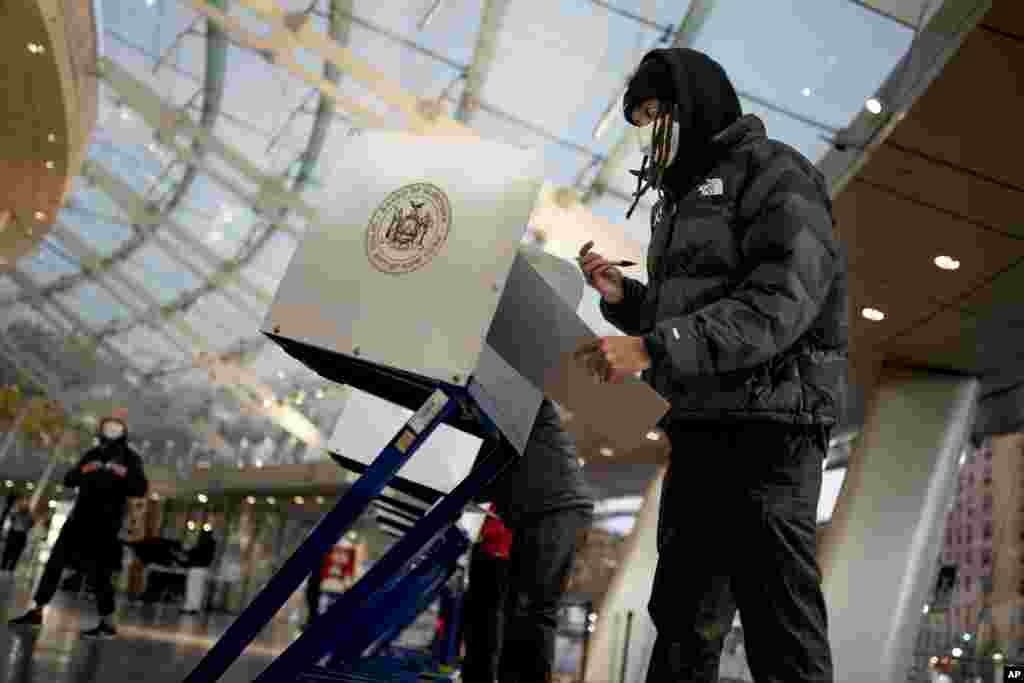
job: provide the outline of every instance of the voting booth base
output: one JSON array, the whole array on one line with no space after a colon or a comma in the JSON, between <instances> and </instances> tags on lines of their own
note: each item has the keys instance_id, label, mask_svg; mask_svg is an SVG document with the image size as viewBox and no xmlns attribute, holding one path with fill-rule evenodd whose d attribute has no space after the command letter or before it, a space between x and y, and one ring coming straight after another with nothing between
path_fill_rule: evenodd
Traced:
<instances>
[{"instance_id":1,"label":"voting booth base","mask_svg":"<svg viewBox=\"0 0 1024 683\"><path fill-rule=\"evenodd\" d=\"M451 493L439 499L353 587L341 596L255 680L261 683L352 681L385 681L417 680L422 671L403 671L403 658L379 656L398 634L437 598L469 546L469 537L455 524L468 504L515 457L498 447L500 436L482 413L477 412L482 430L493 435L478 464ZM466 390L452 387L438 390L404 426L345 495L234 622L187 679L186 683L209 683L218 680L310 574L319 566L323 557L381 493L402 466L441 423L472 401ZM414 426L426 424L417 434ZM457 628L456 619L448 626Z\"/></svg>"}]
</instances>

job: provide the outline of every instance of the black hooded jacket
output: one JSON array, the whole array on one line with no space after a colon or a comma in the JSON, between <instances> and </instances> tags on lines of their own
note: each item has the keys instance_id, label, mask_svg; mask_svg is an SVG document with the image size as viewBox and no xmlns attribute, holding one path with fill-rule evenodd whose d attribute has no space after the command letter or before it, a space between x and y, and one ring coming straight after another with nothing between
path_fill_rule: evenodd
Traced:
<instances>
[{"instance_id":1,"label":"black hooded jacket","mask_svg":"<svg viewBox=\"0 0 1024 683\"><path fill-rule=\"evenodd\" d=\"M126 436L117 439L110 441L101 438L101 444L85 453L77 465L66 474L64 481L65 487L78 489L78 495L72 512L66 526L84 537L83 541L87 542L97 534L108 538L117 536L123 523L127 498L144 496L149 488L143 469L143 464L139 455L127 445ZM124 477L118 475L109 467L114 464L123 465L127 471ZM99 468L86 473L82 469L91 462L99 464Z\"/></svg>"},{"instance_id":2,"label":"black hooded jacket","mask_svg":"<svg viewBox=\"0 0 1024 683\"><path fill-rule=\"evenodd\" d=\"M652 213L652 235L648 253L648 284L625 278L623 302L600 305L606 319L627 334L644 338L653 364L645 379L672 404L665 423L683 420L711 421L766 420L831 426L841 415L845 391L848 322L845 261L835 230L824 177L795 149L767 137L763 123L756 116L740 116L738 99L723 69L698 51L658 49L644 59L661 59L678 101L682 132L677 160L666 170L664 192ZM626 97L627 109L651 95L640 87ZM664 92L668 86L661 82L654 88Z\"/></svg>"}]
</instances>

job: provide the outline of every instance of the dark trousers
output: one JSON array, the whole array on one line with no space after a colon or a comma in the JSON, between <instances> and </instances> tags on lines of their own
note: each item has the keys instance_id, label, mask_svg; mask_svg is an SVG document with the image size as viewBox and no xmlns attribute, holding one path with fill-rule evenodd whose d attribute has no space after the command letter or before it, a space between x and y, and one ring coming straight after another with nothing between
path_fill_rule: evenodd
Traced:
<instances>
[{"instance_id":1,"label":"dark trousers","mask_svg":"<svg viewBox=\"0 0 1024 683\"><path fill-rule=\"evenodd\" d=\"M62 573L69 562L72 552L77 552L89 584L93 586L96 595L98 612L101 617L109 616L114 612L115 602L110 559L106 554L115 540L108 540L91 538L88 529L75 529L69 521L61 531L52 549L34 598L39 607L48 604L58 588Z\"/></svg>"},{"instance_id":2,"label":"dark trousers","mask_svg":"<svg viewBox=\"0 0 1024 683\"><path fill-rule=\"evenodd\" d=\"M832 683L832 662L827 636L827 615L816 558L816 512L827 440L821 430L781 424L681 425L669 429L673 458L662 489L658 531L659 558L648 610L658 631L647 678L648 683L715 683L723 644L738 607L743 626L748 663L756 683Z\"/></svg>"},{"instance_id":3,"label":"dark trousers","mask_svg":"<svg viewBox=\"0 0 1024 683\"><path fill-rule=\"evenodd\" d=\"M466 596L462 627L466 648L466 656L462 669L462 680L468 683L493 683L497 678L504 628L504 605L508 590L508 558L496 558L475 545L472 550L469 572L469 588Z\"/></svg>"},{"instance_id":4,"label":"dark trousers","mask_svg":"<svg viewBox=\"0 0 1024 683\"><path fill-rule=\"evenodd\" d=\"M509 584L505 607L505 629L499 667L499 683L546 683L550 680L554 664L555 637L560 603L568 584L576 551L584 530L590 527L591 515L589 510L572 509L526 518L514 525L512 546L509 561Z\"/></svg>"},{"instance_id":5,"label":"dark trousers","mask_svg":"<svg viewBox=\"0 0 1024 683\"><path fill-rule=\"evenodd\" d=\"M14 571L18 561L26 546L28 534L26 532L11 530L7 534L2 561L0 568L6 571Z\"/></svg>"}]
</instances>

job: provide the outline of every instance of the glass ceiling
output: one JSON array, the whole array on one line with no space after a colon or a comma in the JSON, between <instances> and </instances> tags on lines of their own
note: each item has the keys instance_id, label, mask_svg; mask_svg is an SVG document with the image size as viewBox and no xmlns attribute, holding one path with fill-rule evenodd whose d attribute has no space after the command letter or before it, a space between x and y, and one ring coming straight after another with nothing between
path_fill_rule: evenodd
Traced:
<instances>
[{"instance_id":1,"label":"glass ceiling","mask_svg":"<svg viewBox=\"0 0 1024 683\"><path fill-rule=\"evenodd\" d=\"M149 227L132 228L133 218L99 186L77 177L58 220L100 258L117 257L99 276L82 274L82 254L53 234L18 269L95 331L116 328L115 344L141 373L178 366L153 380L177 387L182 377L203 377L179 346L185 343L199 350L221 350L258 337L258 323L298 241L284 232L270 230L280 212L258 210L259 182L219 155L209 152L191 169L108 84L102 84L99 120L88 158L126 183L134 194L170 214L151 237ZM495 40L497 56L485 75L480 108L469 123L484 136L543 151L548 179L557 185L586 187L626 129L617 102L605 134L595 140L594 129L618 95L626 77L647 49L666 46L690 4L671 0L558 0L540 17L529 3L510 3ZM912 30L848 0L719 0L692 44L724 64L742 95L744 109L764 118L770 135L793 145L816 162L827 152L831 137L849 124L911 45ZM334 113L319 151L311 146L319 97L309 85L233 41L226 51L226 74L207 80L207 23L185 3L168 0L103 0L104 54L162 97L168 109L183 109L198 123L207 94L224 89L212 133L265 174L284 179L290 189L307 158L313 167L301 195L312 206L328 203L346 182L332 174L332 161L342 155L351 130L344 110ZM348 18L347 45L417 97L442 99L453 114L464 88L463 73L472 62L481 24L480 3L460 0L445 3L426 29L416 27L430 2L400 3L357 0ZM593 200L588 208L618 225L637 243L647 244L647 211L642 204L631 221L625 221L626 202L614 195L632 193L637 151L623 168L611 169L611 192ZM298 377L313 390L324 383L279 352L256 345L259 377L283 396ZM338 91L384 114L390 126L403 123L360 83L342 75ZM28 294L0 278L0 298L25 317ZM179 307L153 329L140 324L153 303ZM220 291L208 281L225 262L238 263L241 278L225 278ZM597 331L607 330L594 301L587 301L581 312ZM316 28L325 29L329 0L315 0L311 11ZM236 1L230 11L256 31L261 24ZM284 0L288 11L308 11L312 0ZM317 74L323 69L318 57L304 52L302 62ZM195 332L201 343L184 342L181 321ZM300 230L305 220L292 212L282 222ZM182 149L192 142L179 136Z\"/></svg>"}]
</instances>

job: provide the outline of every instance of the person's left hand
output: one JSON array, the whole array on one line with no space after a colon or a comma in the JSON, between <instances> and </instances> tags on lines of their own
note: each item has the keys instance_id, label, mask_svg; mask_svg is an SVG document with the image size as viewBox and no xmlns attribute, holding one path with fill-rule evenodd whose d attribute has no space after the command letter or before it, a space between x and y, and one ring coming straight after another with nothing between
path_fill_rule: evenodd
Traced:
<instances>
[{"instance_id":1,"label":"person's left hand","mask_svg":"<svg viewBox=\"0 0 1024 683\"><path fill-rule=\"evenodd\" d=\"M126 477L127 473L127 469L125 466L118 464L111 464L110 468L117 476L122 477Z\"/></svg>"},{"instance_id":2,"label":"person's left hand","mask_svg":"<svg viewBox=\"0 0 1024 683\"><path fill-rule=\"evenodd\" d=\"M636 374L651 367L651 360L642 337L617 336L599 338L580 347L573 355L576 360L583 363L590 373L600 381L619 383Z\"/></svg>"}]
</instances>

